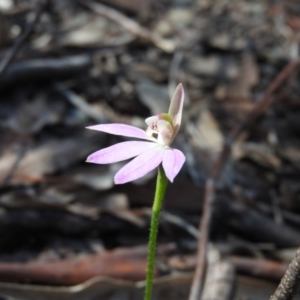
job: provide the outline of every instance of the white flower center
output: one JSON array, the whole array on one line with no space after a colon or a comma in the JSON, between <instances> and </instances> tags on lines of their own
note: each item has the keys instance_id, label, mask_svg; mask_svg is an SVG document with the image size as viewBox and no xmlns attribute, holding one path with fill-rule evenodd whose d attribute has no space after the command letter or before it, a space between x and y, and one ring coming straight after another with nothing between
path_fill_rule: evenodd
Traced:
<instances>
[{"instance_id":1,"label":"white flower center","mask_svg":"<svg viewBox=\"0 0 300 300\"><path fill-rule=\"evenodd\" d=\"M173 127L169 121L165 120L165 119L162 114L157 116L153 116L146 119L145 121L148 126L147 130L146 131L148 135L155 139L156 142L160 144L165 146L169 146L173 139L173 136L174 132Z\"/></svg>"}]
</instances>

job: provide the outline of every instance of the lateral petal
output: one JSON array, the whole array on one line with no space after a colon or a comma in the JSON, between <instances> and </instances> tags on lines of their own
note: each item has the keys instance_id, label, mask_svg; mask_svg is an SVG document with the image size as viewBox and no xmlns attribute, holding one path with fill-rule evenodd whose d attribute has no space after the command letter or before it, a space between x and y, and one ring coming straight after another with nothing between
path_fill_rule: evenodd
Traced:
<instances>
[{"instance_id":1,"label":"lateral petal","mask_svg":"<svg viewBox=\"0 0 300 300\"><path fill-rule=\"evenodd\" d=\"M153 148L157 147L157 144L152 142L138 141L125 141L127 142L122 142L109 147L105 148L93 153L87 158L87 162L95 163L100 164L107 164L122 161L136 156Z\"/></svg>"},{"instance_id":2,"label":"lateral petal","mask_svg":"<svg viewBox=\"0 0 300 300\"><path fill-rule=\"evenodd\" d=\"M131 161L118 171L114 178L115 184L123 184L137 179L142 177L157 167L162 161L164 154L164 148L157 145L157 147L146 151L141 154Z\"/></svg>"},{"instance_id":3,"label":"lateral petal","mask_svg":"<svg viewBox=\"0 0 300 300\"><path fill-rule=\"evenodd\" d=\"M180 151L176 149L169 148L164 151L164 155L162 164L166 175L168 179L172 182L182 167L185 161L185 157L184 154Z\"/></svg>"},{"instance_id":4,"label":"lateral petal","mask_svg":"<svg viewBox=\"0 0 300 300\"><path fill-rule=\"evenodd\" d=\"M112 124L103 124L86 127L89 129L105 132L111 134L117 135L130 137L144 139L149 140L153 140L152 138L147 135L145 131L139 128L130 125L114 123Z\"/></svg>"}]
</instances>

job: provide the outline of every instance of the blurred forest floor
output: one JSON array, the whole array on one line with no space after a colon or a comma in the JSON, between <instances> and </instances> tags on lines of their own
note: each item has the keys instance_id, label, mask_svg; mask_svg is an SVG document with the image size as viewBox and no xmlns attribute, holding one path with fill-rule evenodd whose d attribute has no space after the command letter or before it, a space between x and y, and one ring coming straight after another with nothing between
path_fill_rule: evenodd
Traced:
<instances>
[{"instance_id":1,"label":"blurred forest floor","mask_svg":"<svg viewBox=\"0 0 300 300\"><path fill-rule=\"evenodd\" d=\"M133 183L115 186L112 177L123 164L97 165L85 163L86 157L95 151L123 140L119 137L86 130L86 126L103 123L124 123L145 128L144 118L167 110L170 97L179 81L183 83L186 95L182 127L173 146L183 151L187 158L184 168L173 184L169 185L161 220L156 274L155 299L187 299L196 262L198 227L202 212L205 182L230 133L243 124L276 77L290 64L294 66L275 89L261 115L236 139L216 181L208 251L208 272L202 299L267 299L273 292L300 244L300 81L297 72L299 50L300 6L299 1L245 0L86 0L0 0L0 279L0 299L142 299L150 215L155 183L155 172Z\"/></svg>"}]
</instances>

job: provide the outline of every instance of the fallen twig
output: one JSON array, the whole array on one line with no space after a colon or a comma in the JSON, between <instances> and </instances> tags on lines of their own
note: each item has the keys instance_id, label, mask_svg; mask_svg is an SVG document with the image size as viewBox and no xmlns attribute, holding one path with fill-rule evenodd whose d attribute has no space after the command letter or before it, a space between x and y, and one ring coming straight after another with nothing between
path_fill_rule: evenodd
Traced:
<instances>
[{"instance_id":1,"label":"fallen twig","mask_svg":"<svg viewBox=\"0 0 300 300\"><path fill-rule=\"evenodd\" d=\"M263 278L269 280L280 280L284 274L287 267L287 263L282 263L275 261L258 258L252 258L236 256L229 256L228 259L235 267L238 273L243 274L249 275L255 277Z\"/></svg>"},{"instance_id":2,"label":"fallen twig","mask_svg":"<svg viewBox=\"0 0 300 300\"><path fill-rule=\"evenodd\" d=\"M235 269L232 263L226 259L222 259L219 251L214 247L211 244L209 248L208 262L208 266L207 277L203 291L203 295L202 296L203 300L212 300L210 299L219 300L228 300L232 299L235 287L235 280L236 278Z\"/></svg>"},{"instance_id":3,"label":"fallen twig","mask_svg":"<svg viewBox=\"0 0 300 300\"><path fill-rule=\"evenodd\" d=\"M300 243L300 232L286 224L276 223L273 219L254 209L241 203L231 201L223 196L218 203L218 210L226 219L226 226L236 232L240 232L243 237L254 242L268 243L276 246L277 247L297 247ZM259 235L256 233L259 232Z\"/></svg>"},{"instance_id":4,"label":"fallen twig","mask_svg":"<svg viewBox=\"0 0 300 300\"><path fill-rule=\"evenodd\" d=\"M159 48L164 51L168 53L172 53L175 49L175 45L172 41L164 39L157 35L151 32L147 29L143 27L135 21L127 17L116 10L108 7L104 5L97 2L97 3L90 1L86 1L78 0L81 4L87 7L97 13L102 15L120 25L130 32L136 36L145 40L150 41Z\"/></svg>"},{"instance_id":5,"label":"fallen twig","mask_svg":"<svg viewBox=\"0 0 300 300\"><path fill-rule=\"evenodd\" d=\"M105 121L105 117L104 119L103 113L100 113L87 103L87 101L80 96L76 94L71 90L67 88L68 87L61 83L56 83L58 84L55 84L54 88L66 98L68 99L68 101L76 107L86 115L95 121L99 123L104 123Z\"/></svg>"},{"instance_id":6,"label":"fallen twig","mask_svg":"<svg viewBox=\"0 0 300 300\"><path fill-rule=\"evenodd\" d=\"M127 248L120 248L116 250L108 251L104 251L99 253L86 255L71 259L56 260L50 261L31 261L24 263L10 263L0 262L0 280L3 282L17 282L21 281L40 283L45 284L68 285L78 284L97 276L102 276L131 281L138 281L144 279L145 275L146 264L147 248L142 246ZM158 248L158 252L163 255L171 251L174 245L162 245ZM155 277L159 275L159 270L155 268Z\"/></svg>"},{"instance_id":7,"label":"fallen twig","mask_svg":"<svg viewBox=\"0 0 300 300\"><path fill-rule=\"evenodd\" d=\"M249 276L254 277L262 278L267 280L276 281L280 280L283 277L288 266L286 263L260 258L245 257L233 255L230 255L225 257L222 261L233 264L234 267L237 273ZM185 272L194 270L196 263L197 257L194 255L179 255L169 258L169 268L177 270L181 272ZM210 258L211 252L215 249L210 243L209 248L208 261ZM208 284L207 279L205 280L205 287ZM208 266L210 264L209 260L208 262Z\"/></svg>"},{"instance_id":8,"label":"fallen twig","mask_svg":"<svg viewBox=\"0 0 300 300\"><path fill-rule=\"evenodd\" d=\"M232 132L225 142L222 150L213 165L211 173L206 182L204 193L203 214L199 226L199 230L201 233L201 239L198 240L198 245L196 269L193 280L189 297L189 300L196 300L200 299L204 279L206 260L206 251L210 230L210 226L214 200L215 196L215 189L216 181L223 167L228 160L233 142L236 140L243 131L250 127L253 122L270 106L273 101L272 94L282 83L289 75L295 71L299 64L299 60L293 60L285 67L271 83L261 98L257 102L255 106L243 123L239 124Z\"/></svg>"},{"instance_id":9,"label":"fallen twig","mask_svg":"<svg viewBox=\"0 0 300 300\"><path fill-rule=\"evenodd\" d=\"M290 264L287 270L275 292L270 298L270 300L292 300L296 294L300 287L300 248L298 248L295 257Z\"/></svg>"},{"instance_id":10,"label":"fallen twig","mask_svg":"<svg viewBox=\"0 0 300 300\"><path fill-rule=\"evenodd\" d=\"M44 80L55 80L68 78L73 77L88 70L93 64L92 57L88 54L80 54L78 55L73 55L68 57L56 58L31 59L13 63L1 78L0 85L0 89L6 88L15 84L18 84L30 81L30 82L34 82ZM30 73L30 76L27 75Z\"/></svg>"}]
</instances>

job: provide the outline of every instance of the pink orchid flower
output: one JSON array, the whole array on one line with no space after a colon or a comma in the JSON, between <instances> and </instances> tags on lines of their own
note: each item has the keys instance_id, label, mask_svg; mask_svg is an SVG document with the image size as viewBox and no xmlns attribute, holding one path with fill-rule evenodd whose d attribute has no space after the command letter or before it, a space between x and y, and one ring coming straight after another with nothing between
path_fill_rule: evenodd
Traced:
<instances>
[{"instance_id":1,"label":"pink orchid flower","mask_svg":"<svg viewBox=\"0 0 300 300\"><path fill-rule=\"evenodd\" d=\"M171 144L179 130L181 122L184 97L184 90L182 84L178 84L173 97L171 101L168 114L163 113L147 118L145 121L148 126L146 131L133 126L122 124L104 124L87 127L89 129L105 132L111 134L142 139L148 141L125 141L98 151L92 154L87 158L87 162L99 164L108 164L125 160L135 157L135 158L118 171L114 178L115 184L123 184L142 177L157 167L162 163L163 168L168 179L172 182L180 170L185 160L184 154L180 151L170 147Z\"/></svg>"}]
</instances>

